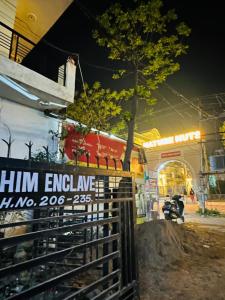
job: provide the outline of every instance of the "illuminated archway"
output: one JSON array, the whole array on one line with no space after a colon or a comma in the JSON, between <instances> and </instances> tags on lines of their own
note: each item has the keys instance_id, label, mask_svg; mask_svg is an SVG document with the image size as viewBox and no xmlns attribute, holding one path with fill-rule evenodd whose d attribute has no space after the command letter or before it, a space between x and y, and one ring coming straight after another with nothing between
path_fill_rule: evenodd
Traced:
<instances>
[{"instance_id":1,"label":"illuminated archway","mask_svg":"<svg viewBox=\"0 0 225 300\"><path fill-rule=\"evenodd\" d=\"M195 176L191 166L187 163L180 160L168 160L170 161L165 161L161 163L158 167L157 171L158 181L159 194L160 196L164 196L168 194L172 195L177 194L185 194L185 190L188 194L190 190L195 184L194 183L195 179L194 178Z\"/></svg>"}]
</instances>

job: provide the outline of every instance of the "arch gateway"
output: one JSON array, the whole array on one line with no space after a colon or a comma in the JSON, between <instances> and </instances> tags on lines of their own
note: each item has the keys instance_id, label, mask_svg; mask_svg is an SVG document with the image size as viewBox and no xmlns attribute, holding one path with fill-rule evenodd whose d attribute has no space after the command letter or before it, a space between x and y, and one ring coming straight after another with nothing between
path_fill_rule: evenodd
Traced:
<instances>
[{"instance_id":1,"label":"arch gateway","mask_svg":"<svg viewBox=\"0 0 225 300\"><path fill-rule=\"evenodd\" d=\"M185 189L188 193L191 187L196 191L198 191L200 186L201 159L202 148L200 138L201 138L199 130L187 133L144 143L145 152L147 161L146 172L149 178L157 178L158 184L159 196L163 196L167 194L183 193Z\"/></svg>"}]
</instances>

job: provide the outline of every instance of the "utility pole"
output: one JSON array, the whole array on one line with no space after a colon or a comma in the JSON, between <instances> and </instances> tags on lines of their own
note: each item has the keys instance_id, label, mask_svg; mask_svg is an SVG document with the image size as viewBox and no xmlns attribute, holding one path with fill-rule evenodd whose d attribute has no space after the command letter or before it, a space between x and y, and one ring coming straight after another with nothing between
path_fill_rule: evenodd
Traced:
<instances>
[{"instance_id":1,"label":"utility pole","mask_svg":"<svg viewBox=\"0 0 225 300\"><path fill-rule=\"evenodd\" d=\"M203 216L205 212L205 187L205 178L203 174L205 170L205 166L204 151L203 146L204 148L204 142L202 137L201 135L200 146L200 179L199 177L200 182L199 199L200 207L202 210ZM199 101L199 129L202 134L202 120L203 116L200 102L200 98Z\"/></svg>"}]
</instances>

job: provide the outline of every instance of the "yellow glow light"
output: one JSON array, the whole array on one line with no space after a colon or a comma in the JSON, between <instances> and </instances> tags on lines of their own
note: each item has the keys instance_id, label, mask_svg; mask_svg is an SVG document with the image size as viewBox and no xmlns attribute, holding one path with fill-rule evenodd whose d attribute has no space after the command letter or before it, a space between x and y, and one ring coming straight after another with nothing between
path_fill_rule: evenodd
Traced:
<instances>
[{"instance_id":1,"label":"yellow glow light","mask_svg":"<svg viewBox=\"0 0 225 300\"><path fill-rule=\"evenodd\" d=\"M166 145L174 144L184 142L190 141L197 140L201 138L201 134L200 131L194 131L174 136L172 136L160 139L147 142L143 143L143 147L148 148L152 148L161 146Z\"/></svg>"}]
</instances>

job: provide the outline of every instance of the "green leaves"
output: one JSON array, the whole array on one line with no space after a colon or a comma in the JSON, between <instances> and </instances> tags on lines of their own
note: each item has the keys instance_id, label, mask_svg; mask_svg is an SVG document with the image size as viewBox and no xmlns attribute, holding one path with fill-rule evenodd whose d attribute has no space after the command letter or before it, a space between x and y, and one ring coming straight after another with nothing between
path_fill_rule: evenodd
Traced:
<instances>
[{"instance_id":1,"label":"green leaves","mask_svg":"<svg viewBox=\"0 0 225 300\"><path fill-rule=\"evenodd\" d=\"M191 31L191 29L183 22L182 22L179 24L178 25L176 29L178 34L182 36L186 36L186 37L190 35Z\"/></svg>"},{"instance_id":2,"label":"green leaves","mask_svg":"<svg viewBox=\"0 0 225 300\"><path fill-rule=\"evenodd\" d=\"M100 82L95 82L91 88L85 83L85 92L80 93L80 94L75 100L74 104L69 105L67 111L67 116L81 123L86 125L88 129L95 128L99 130L108 130L110 126L110 120L120 114L121 110L119 103L120 98L117 92L102 88Z\"/></svg>"},{"instance_id":3,"label":"green leaves","mask_svg":"<svg viewBox=\"0 0 225 300\"><path fill-rule=\"evenodd\" d=\"M124 70L118 70L117 73L113 74L112 78L115 79L119 79L123 77L123 76L126 72L126 70L122 69Z\"/></svg>"},{"instance_id":4,"label":"green leaves","mask_svg":"<svg viewBox=\"0 0 225 300\"><path fill-rule=\"evenodd\" d=\"M185 38L189 36L191 31L184 22L178 23L176 14L174 10L170 10L164 14L162 12L163 0L152 0L147 2L137 1L132 1L137 5L132 9L125 8L119 3L115 3L100 16L97 19L102 30L94 30L93 36L99 46L108 49L108 57L109 59L123 62L123 67L112 75L113 79L120 80L129 75L130 87L121 89L120 91L113 91L103 88L99 82L95 82L91 88L85 83L85 90L75 99L75 103L70 105L67 111L67 115L79 122L87 125L87 130L93 127L99 130L105 130L115 133L126 133L128 136L130 151L131 152L135 127L136 116L139 111L143 114L152 115L152 110L150 107L156 103L156 99L152 95L152 91L158 88L158 86L166 80L168 76L179 70L180 66L177 60L178 57L186 53L188 46L185 42ZM129 156L126 152L126 159L129 160Z\"/></svg>"},{"instance_id":5,"label":"green leaves","mask_svg":"<svg viewBox=\"0 0 225 300\"><path fill-rule=\"evenodd\" d=\"M179 70L180 66L177 60L178 57L186 53L188 46L185 42L185 38L189 36L191 31L184 22L178 23L176 14L174 10L170 10L166 13L162 12L163 0L139 1L134 0L134 9L129 9L125 8L119 3L115 3L100 16L99 15L98 20L102 31L94 31L93 36L99 46L108 48L108 59L120 61L127 67L113 74L113 79L121 79L132 71L133 77L129 77L131 83L129 89L124 89L114 95L117 100L119 100L123 108L118 115L119 119L117 128L120 132L126 128L128 124L128 144L132 145L136 115L139 110L143 112L141 102L144 101L147 107L153 105L156 101L152 96L152 91L156 89L162 83L166 80L168 76ZM124 155L128 159L129 155Z\"/></svg>"},{"instance_id":6,"label":"green leaves","mask_svg":"<svg viewBox=\"0 0 225 300\"><path fill-rule=\"evenodd\" d=\"M190 30L187 25L183 22L179 24L175 24L176 31L176 35L170 33L171 29L170 23L176 21L177 16L174 10L169 10L166 14L162 14L162 0L153 0L145 3L141 2L138 6L138 0L135 9L122 8L124 7L119 3L114 4L104 13L97 18L102 28L101 35L99 31L94 31L93 36L98 44L109 49L108 57L113 60L119 60L132 62L136 66L141 62L149 64L159 48L164 49L161 54L173 55L176 47L176 56L183 54L183 45L179 39L179 37L186 37L190 35ZM119 75L115 75L116 79Z\"/></svg>"}]
</instances>

